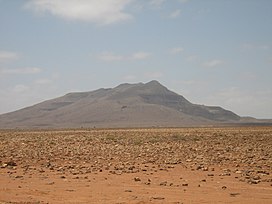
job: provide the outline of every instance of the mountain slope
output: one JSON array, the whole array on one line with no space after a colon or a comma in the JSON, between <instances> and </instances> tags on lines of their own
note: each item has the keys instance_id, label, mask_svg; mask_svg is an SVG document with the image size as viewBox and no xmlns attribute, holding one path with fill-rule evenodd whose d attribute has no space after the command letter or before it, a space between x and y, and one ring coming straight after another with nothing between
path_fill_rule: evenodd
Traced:
<instances>
[{"instance_id":1,"label":"mountain slope","mask_svg":"<svg viewBox=\"0 0 272 204\"><path fill-rule=\"evenodd\" d=\"M192 126L213 124L238 122L241 118L233 112L224 109L220 107L215 107L193 104L188 101L184 97L169 90L156 81L152 81L148 83L128 84L122 84L114 88L106 89L99 89L95 91L76 93L70 93L58 98L50 100L10 113L0 115L0 128L44 128L89 127L128 127L173 126Z\"/></svg>"}]
</instances>

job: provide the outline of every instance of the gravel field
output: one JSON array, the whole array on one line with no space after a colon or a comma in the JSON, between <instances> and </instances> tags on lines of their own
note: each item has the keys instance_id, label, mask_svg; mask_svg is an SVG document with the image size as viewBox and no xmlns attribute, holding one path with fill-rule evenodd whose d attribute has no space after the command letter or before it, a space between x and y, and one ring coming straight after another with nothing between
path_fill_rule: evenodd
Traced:
<instances>
[{"instance_id":1,"label":"gravel field","mask_svg":"<svg viewBox=\"0 0 272 204\"><path fill-rule=\"evenodd\" d=\"M154 203L208 203L212 201L219 203L272 203L272 127L229 127L227 128L196 128L120 129L91 129L32 131L0 131L0 171L1 175L0 192L0 203ZM76 193L76 198L68 195Z\"/></svg>"}]
</instances>

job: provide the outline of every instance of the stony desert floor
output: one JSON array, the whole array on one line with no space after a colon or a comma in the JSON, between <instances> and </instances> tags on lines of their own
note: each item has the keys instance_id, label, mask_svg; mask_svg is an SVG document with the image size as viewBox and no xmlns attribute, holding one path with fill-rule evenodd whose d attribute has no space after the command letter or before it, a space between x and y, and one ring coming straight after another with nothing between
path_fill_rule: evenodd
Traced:
<instances>
[{"instance_id":1,"label":"stony desert floor","mask_svg":"<svg viewBox=\"0 0 272 204\"><path fill-rule=\"evenodd\" d=\"M43 131L14 131L0 130L0 203L19 203L23 204L56 203L112 203L116 204L135 203L170 203L174 204L209 203L257 203L268 204L272 203L272 127L231 127L225 128L135 129L90 129Z\"/></svg>"}]
</instances>

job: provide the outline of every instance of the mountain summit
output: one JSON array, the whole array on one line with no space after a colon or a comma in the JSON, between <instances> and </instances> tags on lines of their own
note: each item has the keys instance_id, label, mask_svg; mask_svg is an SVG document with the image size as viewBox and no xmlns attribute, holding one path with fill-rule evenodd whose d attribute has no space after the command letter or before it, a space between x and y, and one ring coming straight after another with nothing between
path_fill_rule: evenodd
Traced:
<instances>
[{"instance_id":1,"label":"mountain summit","mask_svg":"<svg viewBox=\"0 0 272 204\"><path fill-rule=\"evenodd\" d=\"M10 113L0 115L0 128L65 128L88 127L146 127L157 126L172 127L193 126L237 122L242 118L232 112L219 107L199 105L190 102L182 96L171 91L157 81L154 80L147 83L127 84L122 84L114 88L110 88L106 89L102 88L94 91L88 92L69 93L61 97L50 100Z\"/></svg>"}]
</instances>

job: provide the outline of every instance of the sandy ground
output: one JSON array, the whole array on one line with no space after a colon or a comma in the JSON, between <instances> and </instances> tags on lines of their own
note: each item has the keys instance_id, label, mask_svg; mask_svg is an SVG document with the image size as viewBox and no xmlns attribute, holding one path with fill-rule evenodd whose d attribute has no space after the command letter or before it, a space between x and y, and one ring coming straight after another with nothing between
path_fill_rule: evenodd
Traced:
<instances>
[{"instance_id":1,"label":"sandy ground","mask_svg":"<svg viewBox=\"0 0 272 204\"><path fill-rule=\"evenodd\" d=\"M264 203L270 204L272 200L272 187L266 183L255 185L239 182L239 176L235 178L238 175L228 176L219 176L221 171L203 172L192 171L177 165L174 169L164 170L156 172L152 174L143 172L120 175L115 175L102 172L95 174L87 174L79 176L71 176L60 173L45 172L41 173L30 172L26 175L21 171L15 171L11 174L6 171L1 171L0 200L13 203L117 203L207 203ZM214 176L208 176L209 173L214 174Z\"/></svg>"},{"instance_id":2,"label":"sandy ground","mask_svg":"<svg viewBox=\"0 0 272 204\"><path fill-rule=\"evenodd\" d=\"M116 203L171 203L175 204L208 203L242 203L253 204L257 203L268 204L272 203L271 148L272 128L266 128L236 129L220 129L220 137L240 134L249 139L242 144L233 138L231 142L246 149L251 149L250 145L258 144L262 148L254 153L255 157L248 153L248 158L244 158L244 149L239 148L242 154L233 154L227 157L232 150L227 151L223 161L221 160L207 159L217 151L221 150L221 146L212 142L211 138L216 137L219 129L197 129L130 130L104 130L94 131L71 130L63 132L57 131L44 132L22 131L17 132L11 131L1 131L1 140L0 203ZM70 150L69 159L65 160L68 156L62 151L63 147L72 145L76 146L79 135L94 137L107 134L87 147L84 138L78 140L83 145L82 152L71 154L75 149ZM123 141L131 141L131 135L142 135L153 133L162 137L155 141L153 137L139 143L139 138L133 143ZM148 155L138 155L137 149L140 148L141 152L145 152L141 148L151 148L156 145L157 152L152 156ZM203 138L200 145L195 146L197 142L192 133L206 135L212 133L212 137ZM177 141L176 133L194 139ZM97 146L102 147L106 142L110 150L106 149L102 152L97 152ZM173 146L178 145L183 148L176 148L174 153L166 149L167 145ZM47 143L47 138L51 138L46 147L37 136L41 134ZM182 159L171 163L165 160L181 157L183 149L185 151ZM108 132L124 135L115 141ZM201 151L187 156L195 147L204 147ZM172 132L175 132L174 140L168 140ZM50 146L52 138L60 141ZM259 137L249 137L252 132ZM226 141L230 146L230 141L226 140L222 143L224 147ZM208 149L210 154L202 156ZM111 156L109 160L101 158L107 156ZM205 145L207 140L211 147ZM151 161L151 156L157 159ZM185 147L190 148L188 153ZM55 152L53 145L57 147ZM130 152L130 156L124 156ZM40 150L40 154L36 153Z\"/></svg>"}]
</instances>

